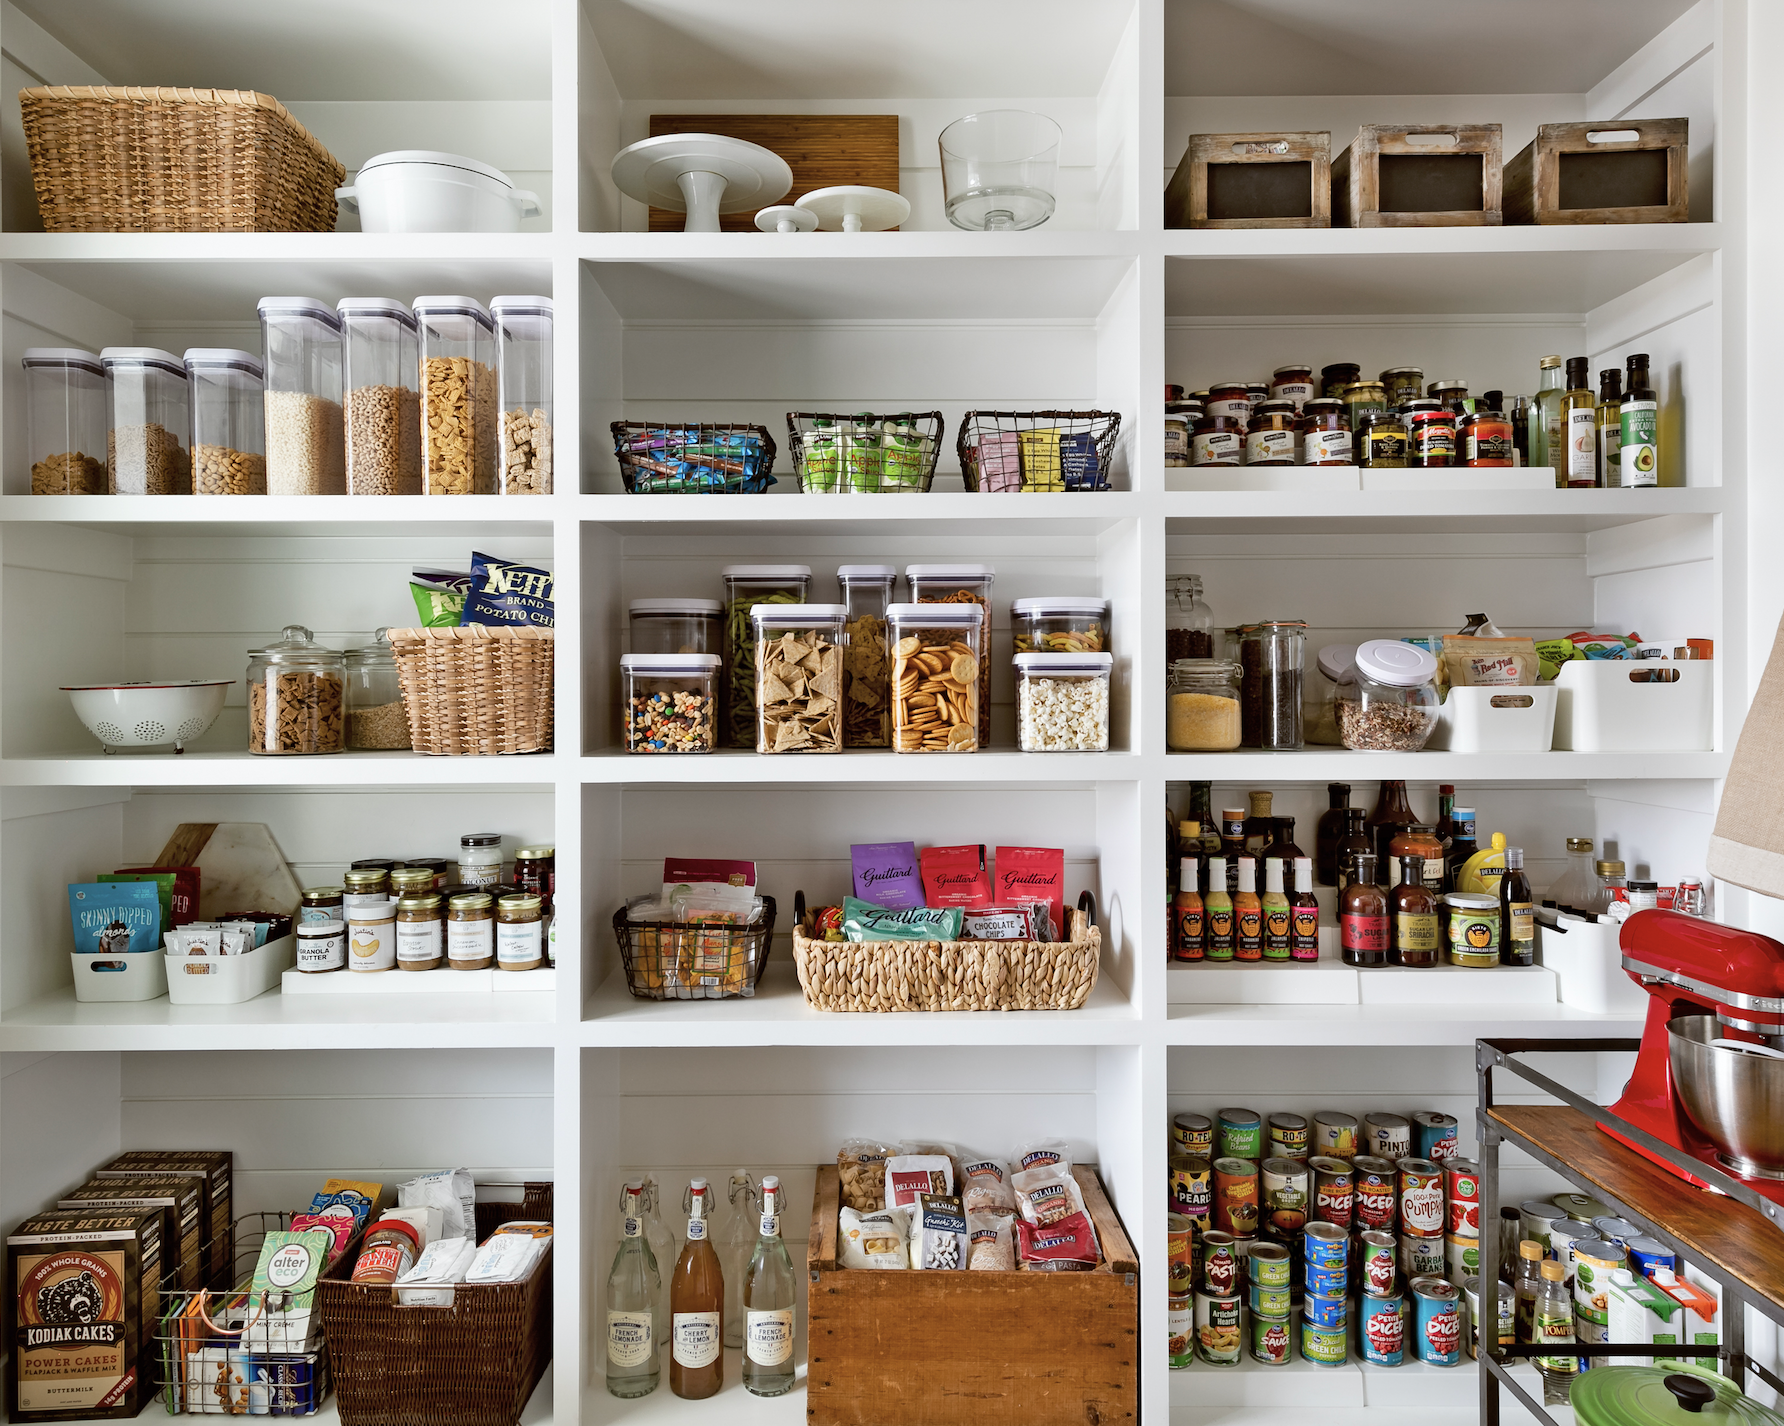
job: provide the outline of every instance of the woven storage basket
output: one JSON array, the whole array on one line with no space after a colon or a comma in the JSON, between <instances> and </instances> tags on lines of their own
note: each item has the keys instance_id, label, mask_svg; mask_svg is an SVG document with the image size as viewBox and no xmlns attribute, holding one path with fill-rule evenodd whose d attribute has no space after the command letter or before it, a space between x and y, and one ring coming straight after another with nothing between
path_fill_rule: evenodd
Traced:
<instances>
[{"instance_id":1,"label":"woven storage basket","mask_svg":"<svg viewBox=\"0 0 1784 1426\"><path fill-rule=\"evenodd\" d=\"M842 1012L1077 1009L1085 1005L1096 984L1100 957L1100 932L1095 923L1094 900L1087 891L1067 914L1071 938L1063 942L981 941L901 941L842 943L808 939L802 892L797 899L793 944L794 961L806 1001L815 1009Z\"/></svg>"},{"instance_id":2,"label":"woven storage basket","mask_svg":"<svg viewBox=\"0 0 1784 1426\"><path fill-rule=\"evenodd\" d=\"M318 1298L338 1408L344 1426L514 1426L552 1356L552 1255L549 1251L531 1277L521 1283L456 1285L452 1307L400 1306L393 1288L348 1282L351 1265L345 1258L333 1277L320 1280ZM480 1241L505 1220L552 1218L552 1184L529 1183L520 1204L477 1204L477 1230Z\"/></svg>"},{"instance_id":3,"label":"woven storage basket","mask_svg":"<svg viewBox=\"0 0 1784 1426\"><path fill-rule=\"evenodd\" d=\"M470 625L451 628L391 629L389 637L398 666L415 752L439 755L532 753L552 749L554 630L540 628Z\"/></svg>"},{"instance_id":4,"label":"woven storage basket","mask_svg":"<svg viewBox=\"0 0 1784 1426\"><path fill-rule=\"evenodd\" d=\"M274 97L250 91L170 88L50 86L20 91L22 116L41 220L47 232L180 231L333 231L338 216L334 190L344 182L345 168Z\"/></svg>"}]
</instances>

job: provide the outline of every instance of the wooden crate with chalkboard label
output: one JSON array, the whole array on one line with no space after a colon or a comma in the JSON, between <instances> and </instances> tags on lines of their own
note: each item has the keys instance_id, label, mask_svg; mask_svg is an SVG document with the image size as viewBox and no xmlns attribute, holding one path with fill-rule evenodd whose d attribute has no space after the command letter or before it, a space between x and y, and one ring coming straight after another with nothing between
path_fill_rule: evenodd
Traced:
<instances>
[{"instance_id":1,"label":"wooden crate with chalkboard label","mask_svg":"<svg viewBox=\"0 0 1784 1426\"><path fill-rule=\"evenodd\" d=\"M1510 161L1505 167L1505 207L1507 223L1541 225L1688 222L1688 118L1654 119L1625 119L1541 125L1534 140Z\"/></svg>"},{"instance_id":2,"label":"wooden crate with chalkboard label","mask_svg":"<svg viewBox=\"0 0 1784 1426\"><path fill-rule=\"evenodd\" d=\"M1165 226L1173 228L1322 228L1330 226L1330 132L1266 133L1191 134L1185 154L1165 192Z\"/></svg>"},{"instance_id":3,"label":"wooden crate with chalkboard label","mask_svg":"<svg viewBox=\"0 0 1784 1426\"><path fill-rule=\"evenodd\" d=\"M1502 130L1499 124L1436 124L1428 125L1363 125L1352 143L1331 164L1333 225L1359 228L1396 227L1497 226L1502 225Z\"/></svg>"}]
</instances>

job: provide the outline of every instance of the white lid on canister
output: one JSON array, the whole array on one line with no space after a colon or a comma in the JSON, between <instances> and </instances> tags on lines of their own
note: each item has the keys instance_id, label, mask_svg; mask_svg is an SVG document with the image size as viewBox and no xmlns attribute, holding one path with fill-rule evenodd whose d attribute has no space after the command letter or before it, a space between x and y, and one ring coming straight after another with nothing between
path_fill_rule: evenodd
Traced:
<instances>
[{"instance_id":1,"label":"white lid on canister","mask_svg":"<svg viewBox=\"0 0 1784 1426\"><path fill-rule=\"evenodd\" d=\"M1437 660L1428 651L1395 639L1374 639L1360 644L1356 651L1356 670L1375 682L1396 687L1416 687L1434 680L1437 673Z\"/></svg>"},{"instance_id":2,"label":"white lid on canister","mask_svg":"<svg viewBox=\"0 0 1784 1426\"><path fill-rule=\"evenodd\" d=\"M263 372L261 360L244 350L219 348L190 348L184 354L184 361L188 369L195 367L215 368L220 367L244 371L258 379L262 378Z\"/></svg>"},{"instance_id":3,"label":"white lid on canister","mask_svg":"<svg viewBox=\"0 0 1784 1426\"><path fill-rule=\"evenodd\" d=\"M100 354L101 365L108 370L116 366L147 366L167 371L184 379L187 375L182 359L165 350L148 347L119 347L104 347Z\"/></svg>"},{"instance_id":4,"label":"white lid on canister","mask_svg":"<svg viewBox=\"0 0 1784 1426\"><path fill-rule=\"evenodd\" d=\"M838 582L846 585L852 583L876 584L894 582L898 576L895 566L875 564L850 564L841 566L837 570Z\"/></svg>"},{"instance_id":5,"label":"white lid on canister","mask_svg":"<svg viewBox=\"0 0 1784 1426\"><path fill-rule=\"evenodd\" d=\"M553 298L546 295L498 295L490 301L489 308L491 314L499 318L503 313L542 315L553 315Z\"/></svg>"},{"instance_id":6,"label":"white lid on canister","mask_svg":"<svg viewBox=\"0 0 1784 1426\"><path fill-rule=\"evenodd\" d=\"M715 654L625 654L620 657L620 667L626 671L661 674L683 672L693 674L716 671L722 662L720 656Z\"/></svg>"},{"instance_id":7,"label":"white lid on canister","mask_svg":"<svg viewBox=\"0 0 1784 1426\"><path fill-rule=\"evenodd\" d=\"M384 317L397 321L412 330L417 326L414 314L408 304L396 299L384 297L348 297L339 300L336 306L337 314L344 319L352 317Z\"/></svg>"},{"instance_id":8,"label":"white lid on canister","mask_svg":"<svg viewBox=\"0 0 1784 1426\"><path fill-rule=\"evenodd\" d=\"M418 323L429 316L446 315L461 315L470 317L484 327L493 331L493 320L485 307L475 299L462 295L428 295L416 297L412 305Z\"/></svg>"},{"instance_id":9,"label":"white lid on canister","mask_svg":"<svg viewBox=\"0 0 1784 1426\"><path fill-rule=\"evenodd\" d=\"M972 580L995 578L995 569L992 565L960 563L956 564L917 564L907 565L905 572L907 579L949 579Z\"/></svg>"},{"instance_id":10,"label":"white lid on canister","mask_svg":"<svg viewBox=\"0 0 1784 1426\"><path fill-rule=\"evenodd\" d=\"M847 607L841 604L769 604L751 605L752 621L776 627L819 627L828 625L847 618Z\"/></svg>"},{"instance_id":11,"label":"white lid on canister","mask_svg":"<svg viewBox=\"0 0 1784 1426\"><path fill-rule=\"evenodd\" d=\"M724 566L720 571L721 579L779 579L810 578L811 568L805 565L756 564Z\"/></svg>"},{"instance_id":12,"label":"white lid on canister","mask_svg":"<svg viewBox=\"0 0 1784 1426\"><path fill-rule=\"evenodd\" d=\"M314 298L299 296L274 296L260 298L256 309L263 318L269 315L310 318L319 322L337 332L341 330L341 321L335 309Z\"/></svg>"},{"instance_id":13,"label":"white lid on canister","mask_svg":"<svg viewBox=\"0 0 1784 1426\"><path fill-rule=\"evenodd\" d=\"M720 600L697 598L668 597L636 599L629 603L629 615L679 615L717 618L722 612L722 604Z\"/></svg>"},{"instance_id":14,"label":"white lid on canister","mask_svg":"<svg viewBox=\"0 0 1784 1426\"><path fill-rule=\"evenodd\" d=\"M1356 663L1357 645L1326 645L1319 650L1316 661L1319 671L1334 683L1342 681Z\"/></svg>"},{"instance_id":15,"label":"white lid on canister","mask_svg":"<svg viewBox=\"0 0 1784 1426\"><path fill-rule=\"evenodd\" d=\"M100 356L84 349L47 347L32 347L25 350L22 357L22 365L27 369L38 367L78 367L96 374L103 374Z\"/></svg>"},{"instance_id":16,"label":"white lid on canister","mask_svg":"<svg viewBox=\"0 0 1784 1426\"><path fill-rule=\"evenodd\" d=\"M1013 655L1013 666L1019 671L1039 674L1071 672L1075 671L1105 673L1111 671L1113 660L1112 655L1103 653L1036 652L1024 652Z\"/></svg>"},{"instance_id":17,"label":"white lid on canister","mask_svg":"<svg viewBox=\"0 0 1784 1426\"><path fill-rule=\"evenodd\" d=\"M1106 615L1110 607L1109 600L1093 597L1061 596L1039 596L1014 600L1010 609L1015 617L1041 617L1063 615Z\"/></svg>"},{"instance_id":18,"label":"white lid on canister","mask_svg":"<svg viewBox=\"0 0 1784 1426\"><path fill-rule=\"evenodd\" d=\"M888 620L926 626L975 625L983 622L985 614L983 606L973 603L900 603L888 606L887 615Z\"/></svg>"}]
</instances>

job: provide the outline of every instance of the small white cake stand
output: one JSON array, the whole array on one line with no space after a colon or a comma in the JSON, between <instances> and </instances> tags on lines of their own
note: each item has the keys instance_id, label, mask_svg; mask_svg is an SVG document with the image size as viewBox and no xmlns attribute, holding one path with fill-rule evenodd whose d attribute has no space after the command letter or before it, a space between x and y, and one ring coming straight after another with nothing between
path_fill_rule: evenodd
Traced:
<instances>
[{"instance_id":1,"label":"small white cake stand","mask_svg":"<svg viewBox=\"0 0 1784 1426\"><path fill-rule=\"evenodd\" d=\"M763 232L809 232L815 230L819 223L818 216L809 209L793 205L777 205L762 209L755 216L756 227Z\"/></svg>"},{"instance_id":2,"label":"small white cake stand","mask_svg":"<svg viewBox=\"0 0 1784 1426\"><path fill-rule=\"evenodd\" d=\"M676 134L645 139L619 152L612 164L613 181L624 195L653 206L686 213L685 232L719 232L721 214L753 210L782 197L792 187L792 172L781 156L762 146L726 136L706 134Z\"/></svg>"},{"instance_id":3,"label":"small white cake stand","mask_svg":"<svg viewBox=\"0 0 1784 1426\"><path fill-rule=\"evenodd\" d=\"M799 206L816 214L822 230L851 232L876 231L898 226L909 218L910 203L899 193L877 187L848 185L823 188L803 195L798 201Z\"/></svg>"}]
</instances>

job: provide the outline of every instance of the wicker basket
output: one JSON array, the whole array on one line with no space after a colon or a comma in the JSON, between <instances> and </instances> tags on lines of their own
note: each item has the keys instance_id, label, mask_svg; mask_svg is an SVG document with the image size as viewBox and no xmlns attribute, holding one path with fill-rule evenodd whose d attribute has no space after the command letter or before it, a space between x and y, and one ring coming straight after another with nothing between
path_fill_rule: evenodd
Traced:
<instances>
[{"instance_id":1,"label":"wicker basket","mask_svg":"<svg viewBox=\"0 0 1784 1426\"><path fill-rule=\"evenodd\" d=\"M991 493L1109 490L1114 448L1121 419L1117 412L1048 410L1024 412L967 412L963 420L955 443L966 490Z\"/></svg>"},{"instance_id":2,"label":"wicker basket","mask_svg":"<svg viewBox=\"0 0 1784 1426\"><path fill-rule=\"evenodd\" d=\"M771 472L778 449L766 427L748 424L614 422L609 423L625 489L629 493L760 493L778 482Z\"/></svg>"},{"instance_id":3,"label":"wicker basket","mask_svg":"<svg viewBox=\"0 0 1784 1426\"><path fill-rule=\"evenodd\" d=\"M808 938L803 892L797 898L792 953L805 999L814 1009L843 1012L1079 1009L1087 1002L1097 982L1101 934L1095 923L1095 900L1087 890L1069 913L1070 939L1062 942L980 941L827 942Z\"/></svg>"},{"instance_id":4,"label":"wicker basket","mask_svg":"<svg viewBox=\"0 0 1784 1426\"><path fill-rule=\"evenodd\" d=\"M549 1251L536 1271L525 1282L456 1286L451 1307L403 1307L390 1286L356 1285L347 1280L351 1265L345 1261L318 1284L318 1299L340 1418L345 1426L514 1426L552 1357L552 1255ZM477 1230L480 1241L503 1222L517 1218L552 1219L552 1184L529 1183L520 1204L477 1204Z\"/></svg>"},{"instance_id":5,"label":"wicker basket","mask_svg":"<svg viewBox=\"0 0 1784 1426\"><path fill-rule=\"evenodd\" d=\"M631 995L642 1000L752 998L771 951L776 913L775 898L763 895L763 917L757 924L746 927L722 925L699 926L681 922L630 921L624 905L614 914L613 923Z\"/></svg>"},{"instance_id":6,"label":"wicker basket","mask_svg":"<svg viewBox=\"0 0 1784 1426\"><path fill-rule=\"evenodd\" d=\"M169 88L50 86L22 90L20 100L36 195L44 229L49 232L333 231L338 213L334 190L344 182L345 169L275 98L251 91Z\"/></svg>"},{"instance_id":7,"label":"wicker basket","mask_svg":"<svg viewBox=\"0 0 1784 1426\"><path fill-rule=\"evenodd\" d=\"M799 490L810 493L908 493L930 491L946 425L941 411L918 413L841 415L832 413L788 412L787 417L790 453ZM884 448L858 451L849 449L843 435L864 420L878 426L896 422L909 423L922 439L921 449L900 461L887 463ZM827 459L820 455L814 464L812 442L819 421L828 423L831 442Z\"/></svg>"},{"instance_id":8,"label":"wicker basket","mask_svg":"<svg viewBox=\"0 0 1784 1426\"><path fill-rule=\"evenodd\" d=\"M392 629L388 634L397 663L415 751L435 755L519 754L552 750L554 630L531 627L469 625L460 627Z\"/></svg>"}]
</instances>

